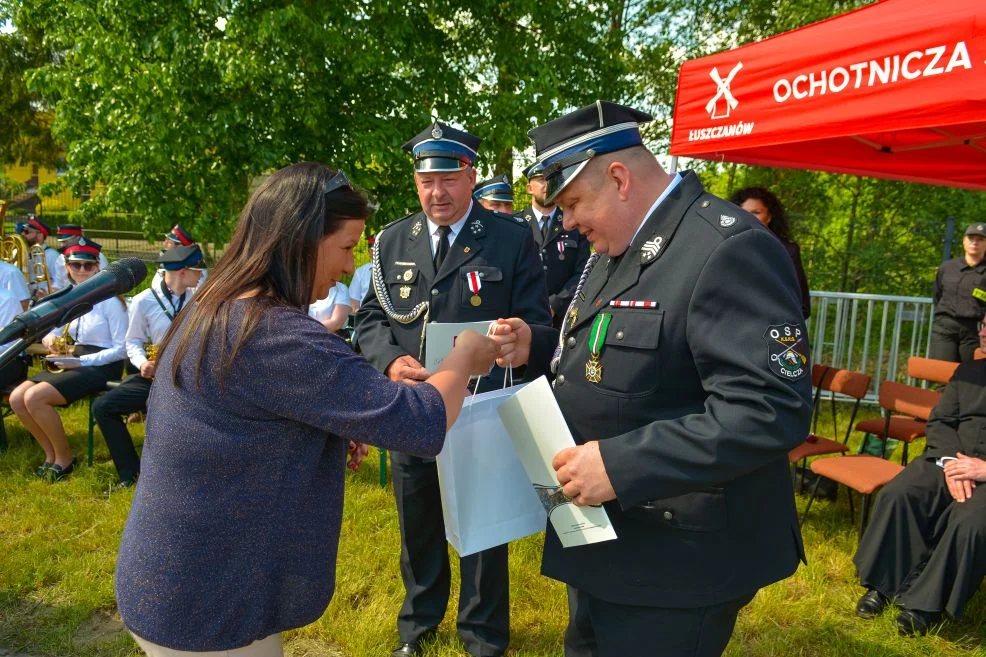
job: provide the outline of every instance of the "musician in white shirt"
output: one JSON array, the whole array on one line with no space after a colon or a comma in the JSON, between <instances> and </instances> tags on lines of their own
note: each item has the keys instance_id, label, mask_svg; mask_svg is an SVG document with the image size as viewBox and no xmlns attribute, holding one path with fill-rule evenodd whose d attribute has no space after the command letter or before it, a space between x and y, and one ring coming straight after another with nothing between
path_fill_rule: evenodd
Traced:
<instances>
[{"instance_id":1,"label":"musician in white shirt","mask_svg":"<svg viewBox=\"0 0 986 657\"><path fill-rule=\"evenodd\" d=\"M139 458L123 419L131 413L145 410L156 367L156 358L150 358L146 350L148 344L156 346L162 342L174 319L188 303L195 287L199 285L202 274L203 256L198 246L193 244L186 246L176 246L163 252L156 261L162 265L163 276L160 281L135 296L129 307L129 323L125 340L126 353L130 361L140 372L127 377L119 386L100 396L92 405L92 413L105 439L122 484L128 486L135 483L140 470Z\"/></svg>"},{"instance_id":2,"label":"musician in white shirt","mask_svg":"<svg viewBox=\"0 0 986 657\"><path fill-rule=\"evenodd\" d=\"M60 480L73 471L75 462L59 415L55 407L62 406L105 389L107 381L119 378L122 373L125 353L124 343L127 327L127 314L124 300L114 297L96 304L91 311L62 327L56 327L41 341L50 351L57 337L68 337L74 342L72 355L60 359L49 356L52 365L63 370L58 372L43 371L18 386L10 395L10 406L44 451L45 460L35 473L51 481ZM92 277L99 269L99 245L81 237L77 243L67 248L64 253L72 283L78 284Z\"/></svg>"},{"instance_id":3,"label":"musician in white shirt","mask_svg":"<svg viewBox=\"0 0 986 657\"><path fill-rule=\"evenodd\" d=\"M349 290L344 284L337 282L329 291L327 296L310 305L308 312L310 316L318 320L331 332L336 332L343 328L351 311Z\"/></svg>"}]
</instances>

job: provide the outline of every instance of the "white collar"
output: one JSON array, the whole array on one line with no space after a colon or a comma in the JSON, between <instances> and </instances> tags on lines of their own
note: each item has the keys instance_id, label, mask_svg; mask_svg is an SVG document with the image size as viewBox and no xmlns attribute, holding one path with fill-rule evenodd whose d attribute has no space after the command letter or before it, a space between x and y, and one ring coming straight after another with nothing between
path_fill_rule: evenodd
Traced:
<instances>
[{"instance_id":1,"label":"white collar","mask_svg":"<svg viewBox=\"0 0 986 657\"><path fill-rule=\"evenodd\" d=\"M630 244L634 244L633 243L646 221L654 212L666 197L675 189L682 179L680 173L676 173L673 179L645 214L629 243Z\"/></svg>"},{"instance_id":2,"label":"white collar","mask_svg":"<svg viewBox=\"0 0 986 657\"><path fill-rule=\"evenodd\" d=\"M472 211L473 207L473 201L471 201L464 215L454 223L449 226L452 234L452 241L458 235ZM426 216L427 221L429 228L429 234L434 237L438 232L439 225Z\"/></svg>"}]
</instances>

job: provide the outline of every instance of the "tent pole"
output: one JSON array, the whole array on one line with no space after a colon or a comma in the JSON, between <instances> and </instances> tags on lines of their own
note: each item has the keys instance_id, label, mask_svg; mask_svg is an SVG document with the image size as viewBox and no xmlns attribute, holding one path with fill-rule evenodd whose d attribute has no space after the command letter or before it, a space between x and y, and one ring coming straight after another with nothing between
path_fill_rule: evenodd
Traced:
<instances>
[{"instance_id":1,"label":"tent pole","mask_svg":"<svg viewBox=\"0 0 986 657\"><path fill-rule=\"evenodd\" d=\"M670 172L669 173L673 174L677 173L678 167L678 156L671 156Z\"/></svg>"}]
</instances>

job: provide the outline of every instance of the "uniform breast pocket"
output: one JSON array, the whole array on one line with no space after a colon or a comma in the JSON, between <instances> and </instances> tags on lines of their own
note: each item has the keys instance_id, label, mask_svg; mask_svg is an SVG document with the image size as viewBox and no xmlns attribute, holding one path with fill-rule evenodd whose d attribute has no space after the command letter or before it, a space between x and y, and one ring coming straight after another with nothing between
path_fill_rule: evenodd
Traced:
<instances>
[{"instance_id":1,"label":"uniform breast pocket","mask_svg":"<svg viewBox=\"0 0 986 657\"><path fill-rule=\"evenodd\" d=\"M505 287L503 272L499 267L483 265L467 265L459 269L457 285L461 286L461 305L465 307L486 310L490 313L505 313L509 308L509 291Z\"/></svg>"},{"instance_id":2,"label":"uniform breast pocket","mask_svg":"<svg viewBox=\"0 0 986 657\"><path fill-rule=\"evenodd\" d=\"M389 271L386 277L388 290L394 308L400 310L407 310L413 307L417 302L417 288L419 276L419 270L415 267L404 267Z\"/></svg>"},{"instance_id":3,"label":"uniform breast pocket","mask_svg":"<svg viewBox=\"0 0 986 657\"><path fill-rule=\"evenodd\" d=\"M659 384L660 374L660 341L664 311L648 309L625 309L614 312L606 335L600 360L603 366L601 380L597 385L602 389L630 397L643 396L654 393Z\"/></svg>"}]
</instances>

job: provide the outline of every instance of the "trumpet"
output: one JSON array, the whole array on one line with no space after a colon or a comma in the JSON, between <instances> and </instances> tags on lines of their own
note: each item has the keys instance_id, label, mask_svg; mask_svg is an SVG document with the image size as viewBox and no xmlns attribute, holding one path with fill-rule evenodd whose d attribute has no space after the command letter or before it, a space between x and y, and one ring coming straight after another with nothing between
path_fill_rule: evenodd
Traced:
<instances>
[{"instance_id":1,"label":"trumpet","mask_svg":"<svg viewBox=\"0 0 986 657\"><path fill-rule=\"evenodd\" d=\"M148 342L144 344L144 348L146 356L149 361L156 361L158 352L158 344Z\"/></svg>"},{"instance_id":2,"label":"trumpet","mask_svg":"<svg viewBox=\"0 0 986 657\"><path fill-rule=\"evenodd\" d=\"M74 352L74 341L68 333L68 325L67 323L61 336L54 336L50 350L50 355L72 356ZM43 362L43 369L51 373L60 373L65 370L54 365L52 361L45 359Z\"/></svg>"}]
</instances>

